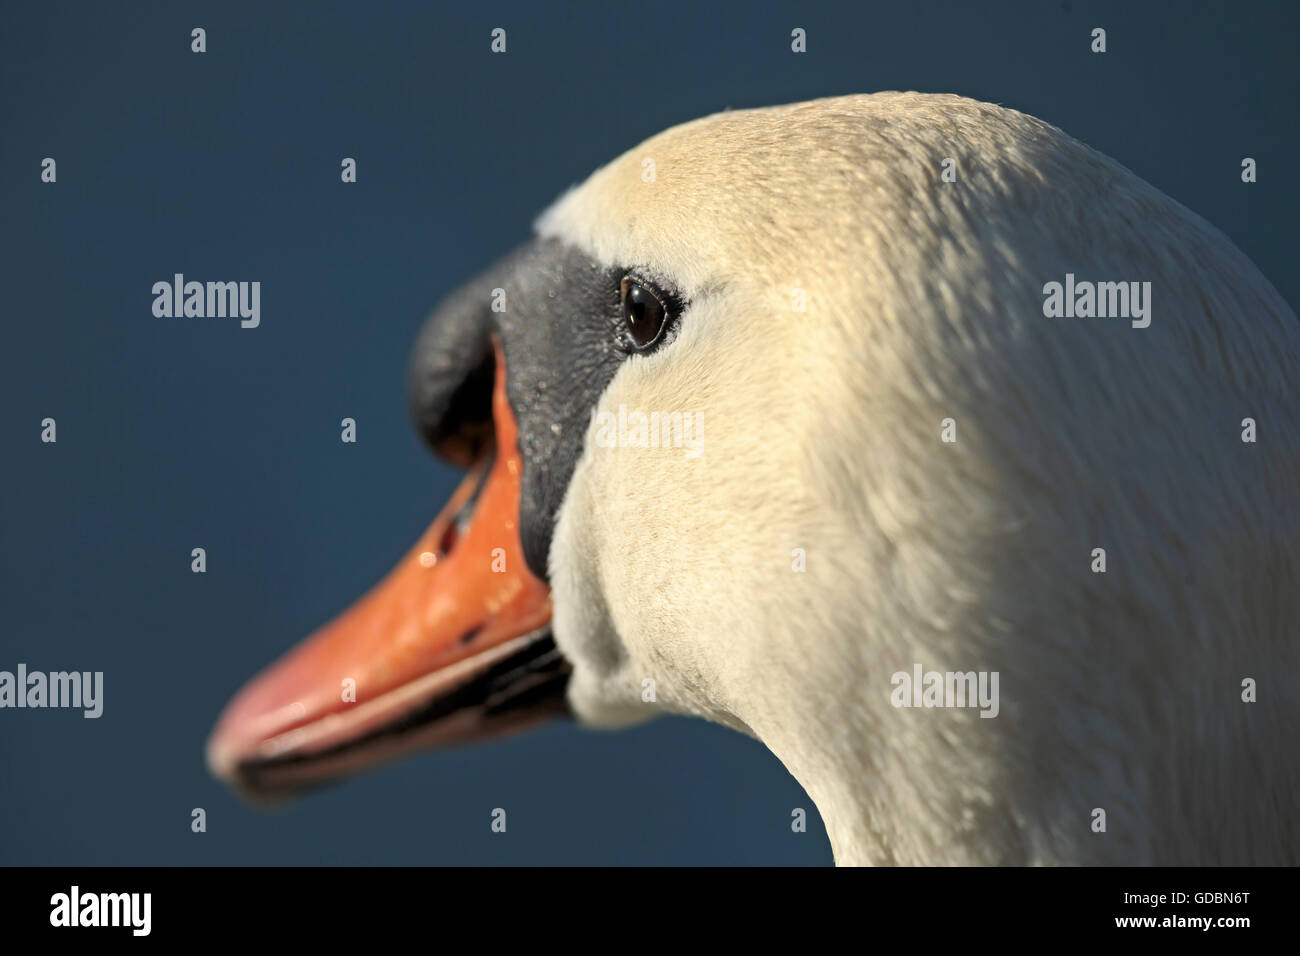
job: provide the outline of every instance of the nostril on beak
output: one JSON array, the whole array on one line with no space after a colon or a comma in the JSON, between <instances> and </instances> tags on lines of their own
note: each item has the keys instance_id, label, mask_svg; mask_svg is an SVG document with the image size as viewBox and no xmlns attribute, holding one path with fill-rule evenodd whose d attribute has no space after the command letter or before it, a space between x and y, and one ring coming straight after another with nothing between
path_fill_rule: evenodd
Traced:
<instances>
[{"instance_id":1,"label":"nostril on beak","mask_svg":"<svg viewBox=\"0 0 1300 956\"><path fill-rule=\"evenodd\" d=\"M491 449L480 457L477 466L479 477L472 495L461 507L447 526L438 543L437 557L444 557L452 552L460 539L467 531L473 518L476 507L486 485L496 459L495 449Z\"/></svg>"},{"instance_id":2,"label":"nostril on beak","mask_svg":"<svg viewBox=\"0 0 1300 956\"><path fill-rule=\"evenodd\" d=\"M460 536L460 521L458 515L458 520L451 522L444 532L438 544L438 556L444 557L450 554Z\"/></svg>"}]
</instances>

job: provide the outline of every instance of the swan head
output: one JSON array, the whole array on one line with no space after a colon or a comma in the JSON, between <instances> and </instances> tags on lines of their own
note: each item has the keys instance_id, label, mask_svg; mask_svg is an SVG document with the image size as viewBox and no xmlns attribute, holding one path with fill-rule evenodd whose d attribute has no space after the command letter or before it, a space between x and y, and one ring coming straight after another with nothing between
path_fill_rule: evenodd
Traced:
<instances>
[{"instance_id":1,"label":"swan head","mask_svg":"<svg viewBox=\"0 0 1300 956\"><path fill-rule=\"evenodd\" d=\"M1251 407L1283 413L1295 317L1250 263L1217 232L1116 164L1030 116L952 96L878 94L719 114L665 131L627 152L558 199L536 222L536 236L453 295L428 319L413 352L410 395L416 424L439 454L472 470L451 503L383 584L252 682L228 707L208 744L208 762L216 774L260 794L299 788L418 747L474 739L566 711L591 727L622 727L666 712L704 717L761 739L804 786L822 814L838 862L1149 860L1140 846L1093 840L1086 824L1071 828L1077 799L1133 808L1148 776L1125 735L1163 727L1136 687L1096 705L1089 679L1101 657L1141 675L1171 625L1150 580L1098 600L1083 554L1132 518L1125 487L1095 477L1141 474L1148 521L1203 541L1214 513L1185 494L1172 460L1198 461L1192 444L1172 450L1092 420L1208 422L1253 386ZM1151 280L1171 317L1135 340L1125 328L1044 322L1044 283L1070 272ZM1002 674L1001 722L967 709L923 714L898 710L890 676L920 666ZM1128 536L1128 561L1159 560L1160 535ZM1223 355L1206 343L1249 315L1252 330ZM1141 389L1155 375L1167 388L1153 395ZM1248 582L1249 560L1231 567Z\"/></svg>"}]
</instances>

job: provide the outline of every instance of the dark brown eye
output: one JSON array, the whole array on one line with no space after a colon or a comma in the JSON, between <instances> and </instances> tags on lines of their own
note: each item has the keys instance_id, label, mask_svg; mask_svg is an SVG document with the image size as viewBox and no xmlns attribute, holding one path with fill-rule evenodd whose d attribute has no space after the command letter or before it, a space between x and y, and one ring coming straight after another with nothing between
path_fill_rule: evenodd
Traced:
<instances>
[{"instance_id":1,"label":"dark brown eye","mask_svg":"<svg viewBox=\"0 0 1300 956\"><path fill-rule=\"evenodd\" d=\"M660 297L646 285L632 276L625 276L621 284L621 300L624 326L629 339L636 349L643 350L654 344L662 335L668 315L667 309Z\"/></svg>"}]
</instances>

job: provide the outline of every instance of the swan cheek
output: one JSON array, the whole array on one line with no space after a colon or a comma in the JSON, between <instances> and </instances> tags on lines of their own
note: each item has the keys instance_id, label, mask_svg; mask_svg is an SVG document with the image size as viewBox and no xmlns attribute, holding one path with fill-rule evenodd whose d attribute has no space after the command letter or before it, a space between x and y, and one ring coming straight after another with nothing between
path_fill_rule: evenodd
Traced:
<instances>
[{"instance_id":1,"label":"swan cheek","mask_svg":"<svg viewBox=\"0 0 1300 956\"><path fill-rule=\"evenodd\" d=\"M632 663L612 621L601 583L598 517L600 511L593 506L589 480L590 464L585 455L576 467L566 497L558 513L549 558L553 611L552 630L557 646L573 667L567 692L570 713L585 726L615 728L643 722L661 713L654 700L644 700L645 691L634 677Z\"/></svg>"}]
</instances>

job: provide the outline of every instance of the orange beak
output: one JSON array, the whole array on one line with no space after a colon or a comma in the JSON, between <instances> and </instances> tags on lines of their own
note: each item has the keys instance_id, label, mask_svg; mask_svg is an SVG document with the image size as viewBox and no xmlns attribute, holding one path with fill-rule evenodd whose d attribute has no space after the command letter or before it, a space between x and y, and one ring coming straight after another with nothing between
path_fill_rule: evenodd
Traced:
<instances>
[{"instance_id":1,"label":"orange beak","mask_svg":"<svg viewBox=\"0 0 1300 956\"><path fill-rule=\"evenodd\" d=\"M247 684L227 706L208 741L207 757L212 773L253 793L266 794L309 786L416 749L474 739L522 727L562 711L568 666L550 640L550 589L526 567L519 531L521 466L516 423L506 398L504 357L498 341L493 402L496 454L476 465L423 536L382 582L340 616L320 629Z\"/></svg>"}]
</instances>

